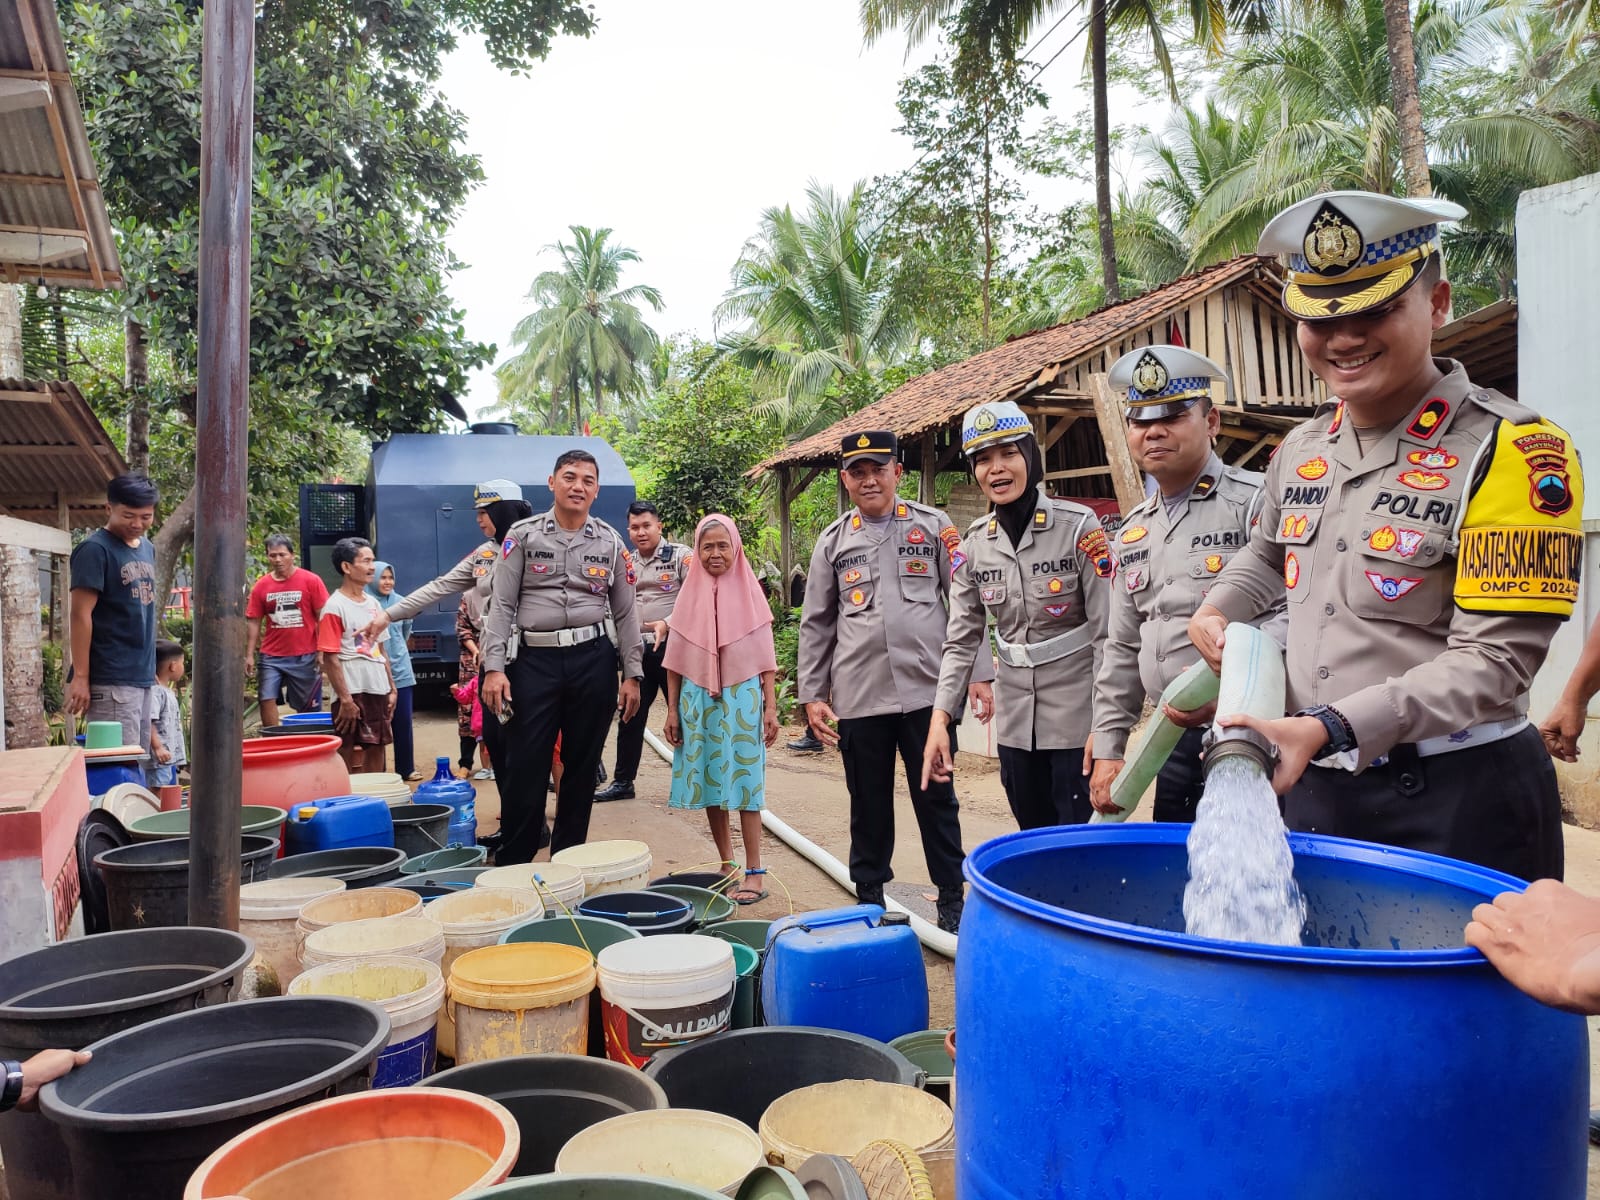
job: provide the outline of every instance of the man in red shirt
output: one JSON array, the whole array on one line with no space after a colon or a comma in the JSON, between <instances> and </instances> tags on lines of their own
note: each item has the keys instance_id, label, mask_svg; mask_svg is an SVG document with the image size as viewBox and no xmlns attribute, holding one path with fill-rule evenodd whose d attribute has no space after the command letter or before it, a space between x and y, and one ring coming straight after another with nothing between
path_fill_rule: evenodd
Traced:
<instances>
[{"instance_id":1,"label":"man in red shirt","mask_svg":"<svg viewBox=\"0 0 1600 1200\"><path fill-rule=\"evenodd\" d=\"M325 584L315 573L295 565L294 545L287 537L275 533L265 540L271 571L256 582L247 601L248 642L245 673L255 675L257 640L259 633L261 661L258 691L262 726L279 725L278 696L285 689L289 704L297 713L321 708L321 677L317 660L317 617L329 598Z\"/></svg>"}]
</instances>

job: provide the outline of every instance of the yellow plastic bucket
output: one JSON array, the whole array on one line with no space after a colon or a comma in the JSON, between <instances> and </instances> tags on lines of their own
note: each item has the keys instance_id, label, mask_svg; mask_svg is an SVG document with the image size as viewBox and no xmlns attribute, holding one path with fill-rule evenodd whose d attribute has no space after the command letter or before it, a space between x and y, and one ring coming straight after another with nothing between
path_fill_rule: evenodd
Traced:
<instances>
[{"instance_id":1,"label":"yellow plastic bucket","mask_svg":"<svg viewBox=\"0 0 1600 1200\"><path fill-rule=\"evenodd\" d=\"M538 894L528 889L492 887L488 888L471 887L440 898L425 905L423 915L439 924L444 931L445 949L440 966L447 979L455 960L472 950L498 944L502 934L518 925L543 916L543 904ZM448 1057L455 1058L454 1024L448 1012L441 1010L438 1025L438 1051Z\"/></svg>"},{"instance_id":2,"label":"yellow plastic bucket","mask_svg":"<svg viewBox=\"0 0 1600 1200\"><path fill-rule=\"evenodd\" d=\"M455 1024L455 1058L458 1065L517 1055L539 1053L586 1053L590 995L596 984L594 957L583 949L551 943L514 943L474 949L460 956L452 965L449 978L447 1007Z\"/></svg>"}]
</instances>

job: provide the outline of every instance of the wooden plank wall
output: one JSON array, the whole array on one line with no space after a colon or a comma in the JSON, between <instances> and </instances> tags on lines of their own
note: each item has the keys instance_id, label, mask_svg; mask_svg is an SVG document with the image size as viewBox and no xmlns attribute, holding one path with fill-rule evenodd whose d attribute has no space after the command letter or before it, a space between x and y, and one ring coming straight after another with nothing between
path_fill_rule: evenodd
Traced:
<instances>
[{"instance_id":1,"label":"wooden plank wall","mask_svg":"<svg viewBox=\"0 0 1600 1200\"><path fill-rule=\"evenodd\" d=\"M1235 382L1225 402L1250 407L1312 409L1323 400L1323 390L1297 348L1294 323L1252 289L1237 285L1198 298L1172 316L1187 346L1227 367ZM1058 391L1091 394L1090 375L1107 372L1113 362L1124 353L1143 346L1168 343L1168 317L1154 323L1101 348L1067 368L1054 386Z\"/></svg>"}]
</instances>

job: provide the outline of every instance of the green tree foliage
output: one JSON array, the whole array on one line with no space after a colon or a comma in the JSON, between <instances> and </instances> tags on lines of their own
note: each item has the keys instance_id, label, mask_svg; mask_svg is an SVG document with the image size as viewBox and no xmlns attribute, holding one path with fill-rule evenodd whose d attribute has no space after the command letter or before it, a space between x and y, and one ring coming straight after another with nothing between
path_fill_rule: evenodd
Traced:
<instances>
[{"instance_id":1,"label":"green tree foliage","mask_svg":"<svg viewBox=\"0 0 1600 1200\"><path fill-rule=\"evenodd\" d=\"M674 348L670 376L642 410L637 431L621 440L619 447L633 469L641 496L655 503L667 528L679 539L690 540L697 522L709 512L723 512L738 522L747 541L760 529L760 509L756 485L744 474L782 444L772 424L752 417L757 387L751 371L718 354L714 347L695 343Z\"/></svg>"},{"instance_id":2,"label":"green tree foliage","mask_svg":"<svg viewBox=\"0 0 1600 1200\"><path fill-rule=\"evenodd\" d=\"M531 413L536 402L548 399L546 430L561 429L565 412L571 416L565 428L573 433L582 429L585 394L596 416L604 415L607 395L627 404L648 390L651 363L659 346L658 335L643 319L638 306L645 303L658 312L662 306L660 291L649 285L620 286L624 265L640 261L636 250L610 243L611 228L570 227L574 242L545 247L560 254L562 267L539 274L527 295L538 306L513 329L512 342L520 349L496 370L501 405L509 413Z\"/></svg>"},{"instance_id":3,"label":"green tree foliage","mask_svg":"<svg viewBox=\"0 0 1600 1200\"><path fill-rule=\"evenodd\" d=\"M839 377L878 369L901 358L912 346L916 327L892 293L892 263L871 240L865 206L865 184L857 183L845 197L815 182L808 186L806 211L798 215L790 206L765 210L759 233L746 244L732 271L732 286L716 312L719 323L738 323L720 339L723 350L752 371L766 395L755 411L776 420L785 433L797 435L818 426L829 386Z\"/></svg>"},{"instance_id":4,"label":"green tree foliage","mask_svg":"<svg viewBox=\"0 0 1600 1200\"><path fill-rule=\"evenodd\" d=\"M1010 302L1006 287L1011 263L1030 229L1020 162L1030 152L1022 124L1030 111L1046 104L1044 93L1023 78L1025 65L997 63L975 82L959 83L951 63L941 59L902 79L896 106L903 121L896 131L909 137L919 156L907 172L875 178L868 193L869 229L882 254L893 260L892 303L914 322L923 341L939 352L966 356L994 344L994 310Z\"/></svg>"}]
</instances>

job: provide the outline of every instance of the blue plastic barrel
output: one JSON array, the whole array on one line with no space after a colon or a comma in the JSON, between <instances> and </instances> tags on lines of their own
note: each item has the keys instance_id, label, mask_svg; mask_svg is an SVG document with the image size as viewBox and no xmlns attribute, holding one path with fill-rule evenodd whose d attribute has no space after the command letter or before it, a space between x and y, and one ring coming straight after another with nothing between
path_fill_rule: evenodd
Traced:
<instances>
[{"instance_id":1,"label":"blue plastic barrel","mask_svg":"<svg viewBox=\"0 0 1600 1200\"><path fill-rule=\"evenodd\" d=\"M1538 1004L1511 987L1461 937L1474 905L1522 882L1486 869L1424 854L1311 835L1291 835L1297 880L1309 906L1304 946L1270 947L1193 938L1181 932L1188 826L1131 824L1040 829L990 840L969 855L964 869L971 884L956 963L957 1069L957 1191L966 1199L1084 1196L1417 1200L1430 1197L1583 1200L1586 1184L1589 1064L1585 1020Z\"/></svg>"},{"instance_id":2,"label":"blue plastic barrel","mask_svg":"<svg viewBox=\"0 0 1600 1200\"><path fill-rule=\"evenodd\" d=\"M84 760L89 794L93 796L103 795L120 784L131 783L144 786L145 776L142 766L142 758L136 757L129 760Z\"/></svg>"},{"instance_id":3,"label":"blue plastic barrel","mask_svg":"<svg viewBox=\"0 0 1600 1200\"><path fill-rule=\"evenodd\" d=\"M393 821L387 803L382 797L367 795L347 795L315 799L293 805L288 811L284 835L286 855L356 847L379 846L394 847Z\"/></svg>"},{"instance_id":4,"label":"blue plastic barrel","mask_svg":"<svg viewBox=\"0 0 1600 1200\"><path fill-rule=\"evenodd\" d=\"M876 905L855 905L842 908L793 915L775 920L768 929L761 984L761 1000L767 1025L808 1026L846 1031L886 1042L904 1034L927 1028L929 1009L928 987L920 943L907 923L884 922L884 910Z\"/></svg>"}]
</instances>

